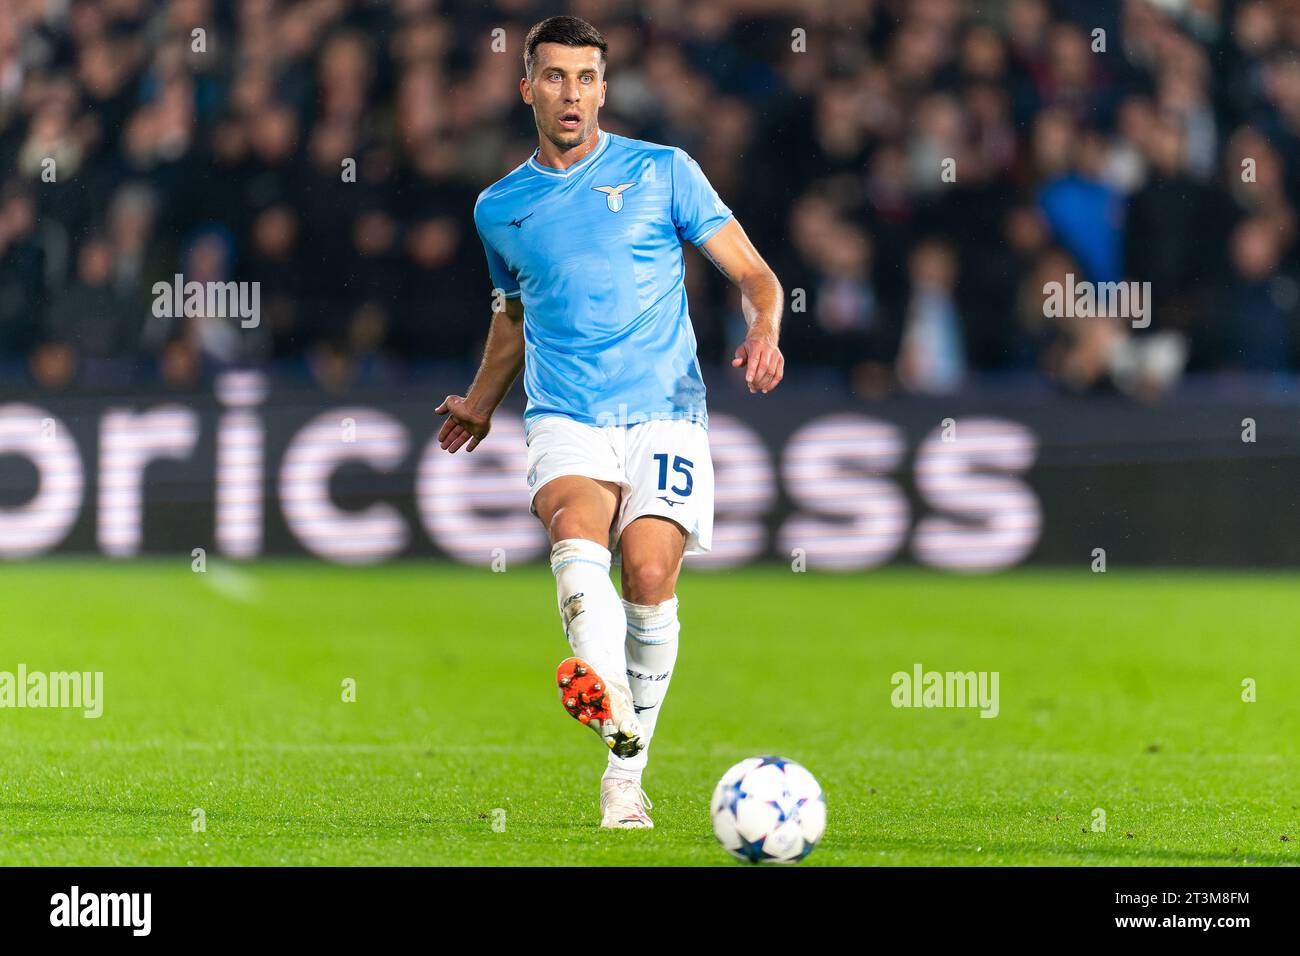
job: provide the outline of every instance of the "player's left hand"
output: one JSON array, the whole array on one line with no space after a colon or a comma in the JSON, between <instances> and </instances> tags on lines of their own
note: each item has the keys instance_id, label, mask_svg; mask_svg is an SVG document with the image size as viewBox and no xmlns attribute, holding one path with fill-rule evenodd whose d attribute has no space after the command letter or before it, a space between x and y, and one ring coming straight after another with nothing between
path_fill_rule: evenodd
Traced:
<instances>
[{"instance_id":1,"label":"player's left hand","mask_svg":"<svg viewBox=\"0 0 1300 956\"><path fill-rule=\"evenodd\" d=\"M784 358L777 345L766 338L758 337L748 337L738 348L731 363L733 367L744 367L746 371L746 385L751 393L760 392L765 394L773 389L783 379L784 365Z\"/></svg>"}]
</instances>

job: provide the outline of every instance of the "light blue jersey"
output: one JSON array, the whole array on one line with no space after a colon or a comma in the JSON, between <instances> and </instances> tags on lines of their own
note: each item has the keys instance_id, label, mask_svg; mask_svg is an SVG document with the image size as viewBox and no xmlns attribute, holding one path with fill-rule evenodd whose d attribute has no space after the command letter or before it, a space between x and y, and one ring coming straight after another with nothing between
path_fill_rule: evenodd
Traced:
<instances>
[{"instance_id":1,"label":"light blue jersey","mask_svg":"<svg viewBox=\"0 0 1300 956\"><path fill-rule=\"evenodd\" d=\"M546 167L534 156L480 194L473 213L494 285L509 298L521 297L524 305L526 434L539 416L556 413L590 425L633 424L654 419L687 419L707 425L705 394L684 284L683 241L704 244L732 216L694 161L681 150L600 131L597 145L589 155L565 171Z\"/></svg>"}]
</instances>

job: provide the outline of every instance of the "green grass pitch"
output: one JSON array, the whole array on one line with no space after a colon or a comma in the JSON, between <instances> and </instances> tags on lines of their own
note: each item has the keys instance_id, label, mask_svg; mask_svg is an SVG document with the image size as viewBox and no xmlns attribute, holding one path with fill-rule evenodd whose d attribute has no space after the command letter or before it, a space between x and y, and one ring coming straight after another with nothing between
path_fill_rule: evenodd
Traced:
<instances>
[{"instance_id":1,"label":"green grass pitch","mask_svg":"<svg viewBox=\"0 0 1300 956\"><path fill-rule=\"evenodd\" d=\"M605 752L594 735L563 714L553 684L554 665L567 653L545 565L491 571L415 561L360 571L295 561L191 572L188 556L169 562L49 561L1 568L0 670L103 670L106 712L98 721L65 710L0 710L0 864L301 865L732 864L712 838L707 800L722 771L742 757L776 751L808 765L827 790L830 824L807 865L959 865L1293 864L1300 861L1300 603L1295 576L1211 573L1021 571L993 577L962 577L902 568L835 576L764 567L716 573L688 569L679 585L684 630L679 664L644 783L655 802L654 831L604 832L596 827L596 792ZM973 710L895 709L889 677L917 663L928 669L999 671L1001 713L984 720ZM1258 701L1242 701L1244 678L1256 681ZM356 680L356 702L342 701L344 679ZM1106 813L1105 832L1091 830L1095 807Z\"/></svg>"}]
</instances>

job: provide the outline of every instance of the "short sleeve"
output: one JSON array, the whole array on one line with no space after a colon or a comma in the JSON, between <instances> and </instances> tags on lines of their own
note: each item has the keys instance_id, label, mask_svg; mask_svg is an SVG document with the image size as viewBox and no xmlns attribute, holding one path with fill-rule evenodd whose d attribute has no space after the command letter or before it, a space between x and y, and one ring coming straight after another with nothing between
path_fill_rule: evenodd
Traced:
<instances>
[{"instance_id":1,"label":"short sleeve","mask_svg":"<svg viewBox=\"0 0 1300 956\"><path fill-rule=\"evenodd\" d=\"M732 212L722 201L705 176L698 164L682 150L674 148L672 163L673 188L672 215L675 226L683 239L697 245L704 243L732 218Z\"/></svg>"},{"instance_id":2,"label":"short sleeve","mask_svg":"<svg viewBox=\"0 0 1300 956\"><path fill-rule=\"evenodd\" d=\"M519 284L515 275L484 233L477 221L477 207L475 211L476 228L485 253L490 276L494 289L501 289L507 299L518 298L521 294Z\"/></svg>"}]
</instances>

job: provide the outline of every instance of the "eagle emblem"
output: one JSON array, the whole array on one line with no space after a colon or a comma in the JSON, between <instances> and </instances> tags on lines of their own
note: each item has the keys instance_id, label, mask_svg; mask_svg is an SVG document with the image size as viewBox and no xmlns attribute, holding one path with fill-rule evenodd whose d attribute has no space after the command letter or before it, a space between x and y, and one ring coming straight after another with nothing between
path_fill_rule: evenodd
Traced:
<instances>
[{"instance_id":1,"label":"eagle emblem","mask_svg":"<svg viewBox=\"0 0 1300 956\"><path fill-rule=\"evenodd\" d=\"M615 186L598 186L592 187L595 191L603 192L606 196L607 205L610 211L616 213L622 209L624 203L623 192L637 184L636 183L626 183Z\"/></svg>"}]
</instances>

